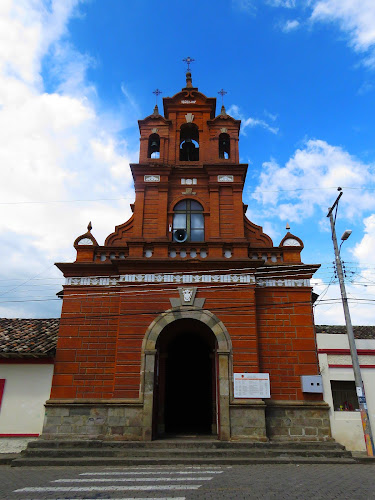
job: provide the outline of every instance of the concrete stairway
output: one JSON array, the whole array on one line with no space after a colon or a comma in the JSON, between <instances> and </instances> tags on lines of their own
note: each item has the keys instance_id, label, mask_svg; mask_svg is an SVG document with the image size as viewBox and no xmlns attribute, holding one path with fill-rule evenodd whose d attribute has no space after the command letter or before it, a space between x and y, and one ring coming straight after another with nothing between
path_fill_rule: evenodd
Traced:
<instances>
[{"instance_id":1,"label":"concrete stairway","mask_svg":"<svg viewBox=\"0 0 375 500\"><path fill-rule=\"evenodd\" d=\"M40 439L30 443L27 449L16 459L12 461L12 466L89 466L98 465L102 466L153 465L221 465L273 463L306 463L343 464L356 463L350 452L346 451L344 447L334 442L298 442L294 443L280 442L225 442L209 439L166 439L149 442L109 441L94 440L76 441L64 440L56 441Z\"/></svg>"}]
</instances>

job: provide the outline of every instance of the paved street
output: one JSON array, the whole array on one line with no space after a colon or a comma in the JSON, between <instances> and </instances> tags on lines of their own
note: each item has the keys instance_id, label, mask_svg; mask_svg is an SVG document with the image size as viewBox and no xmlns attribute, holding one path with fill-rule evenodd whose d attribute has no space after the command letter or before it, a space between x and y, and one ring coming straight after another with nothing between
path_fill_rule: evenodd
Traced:
<instances>
[{"instance_id":1,"label":"paved street","mask_svg":"<svg viewBox=\"0 0 375 500\"><path fill-rule=\"evenodd\" d=\"M0 500L20 500L117 499L199 500L206 499L289 499L314 499L318 500L343 499L353 500L375 499L375 465L250 465L252 466L212 467L207 466L195 467L190 466L136 467L119 468L115 467L87 467L13 468L6 466L0 466Z\"/></svg>"}]
</instances>

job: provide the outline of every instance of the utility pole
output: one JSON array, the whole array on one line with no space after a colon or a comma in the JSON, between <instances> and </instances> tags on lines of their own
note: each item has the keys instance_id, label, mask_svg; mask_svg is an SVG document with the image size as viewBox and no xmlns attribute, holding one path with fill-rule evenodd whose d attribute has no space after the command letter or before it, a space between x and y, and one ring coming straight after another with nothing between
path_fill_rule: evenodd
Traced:
<instances>
[{"instance_id":1,"label":"utility pole","mask_svg":"<svg viewBox=\"0 0 375 500\"><path fill-rule=\"evenodd\" d=\"M374 444L367 406L365 392L363 383L353 329L351 320L346 291L339 248L337 242L335 226L338 204L340 199L343 194L342 189L338 187L339 195L333 205L329 210L327 215L330 219L336 266L340 287L346 325L354 374L356 390L361 417L367 454L372 457L374 456ZM336 207L335 217L333 217L333 211Z\"/></svg>"}]
</instances>

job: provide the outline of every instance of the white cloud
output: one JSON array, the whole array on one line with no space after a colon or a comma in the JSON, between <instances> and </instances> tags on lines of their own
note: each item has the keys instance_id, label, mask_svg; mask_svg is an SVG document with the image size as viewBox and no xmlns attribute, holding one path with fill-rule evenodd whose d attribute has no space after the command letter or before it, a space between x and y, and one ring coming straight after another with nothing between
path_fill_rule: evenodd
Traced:
<instances>
[{"instance_id":1,"label":"white cloud","mask_svg":"<svg viewBox=\"0 0 375 500\"><path fill-rule=\"evenodd\" d=\"M353 253L356 256L363 266L367 266L369 265L375 267L375 213L364 220L365 232L363 239L356 246Z\"/></svg>"},{"instance_id":2,"label":"white cloud","mask_svg":"<svg viewBox=\"0 0 375 500\"><path fill-rule=\"evenodd\" d=\"M16 2L12 0L2 0L0 7L0 71L30 84L40 82L40 71L42 58L48 51L54 42L60 39L66 31L66 24L74 9L78 4L80 0L64 0L64 2L53 0L47 3L40 0L21 0Z\"/></svg>"},{"instance_id":3,"label":"white cloud","mask_svg":"<svg viewBox=\"0 0 375 500\"><path fill-rule=\"evenodd\" d=\"M236 10L237 10L248 13L249 14L254 14L256 11L253 0L232 0L232 7Z\"/></svg>"},{"instance_id":4,"label":"white cloud","mask_svg":"<svg viewBox=\"0 0 375 500\"><path fill-rule=\"evenodd\" d=\"M346 292L347 294L351 319L353 325L374 325L375 273L371 275L372 279L372 283L365 279L363 275L366 271L358 266L357 272L351 279L354 284L350 284L350 280L346 279ZM324 280L315 278L311 281L314 286L314 290L319 296L314 308L314 316L316 324L345 324L341 294L337 279L328 287L328 277ZM368 287L362 284L368 283Z\"/></svg>"},{"instance_id":5,"label":"white cloud","mask_svg":"<svg viewBox=\"0 0 375 500\"><path fill-rule=\"evenodd\" d=\"M84 232L89 220L93 222L93 232L99 243L103 243L105 237L113 231L114 225L124 222L130 215L129 202L134 200L129 161L135 159L135 154L117 133L124 127L123 117L102 116L98 110L96 89L86 78L87 66L93 62L88 56L80 54L70 45L67 35L67 23L80 2L76 0L16 0L2 0L0 7L0 150L0 163L2 167L2 181L0 185L0 238L9 245L2 246L3 262L8 262L3 277L12 279L30 277L44 269L50 269L54 260L70 261L74 259L73 240ZM41 303L33 308L28 304L6 304L2 303L0 314L25 315L39 314L38 310L53 314L48 304ZM49 75L56 84L52 90L46 88L42 71L42 61L48 62ZM65 203L60 201L94 199L99 198L126 199L115 202ZM22 288L16 288L10 295L22 296ZM34 201L48 201L40 205ZM11 285L4 291L13 289Z\"/></svg>"},{"instance_id":6,"label":"white cloud","mask_svg":"<svg viewBox=\"0 0 375 500\"><path fill-rule=\"evenodd\" d=\"M251 117L246 118L237 105L231 105L227 112L230 115L237 119L241 120L241 134L246 135L246 128L251 127L249 128L259 127L263 128L274 134L277 134L279 130L277 127L272 127L264 120Z\"/></svg>"},{"instance_id":7,"label":"white cloud","mask_svg":"<svg viewBox=\"0 0 375 500\"><path fill-rule=\"evenodd\" d=\"M273 113L271 113L266 110L264 110L264 115L272 121L276 121L276 120L278 117L278 115Z\"/></svg>"},{"instance_id":8,"label":"white cloud","mask_svg":"<svg viewBox=\"0 0 375 500\"><path fill-rule=\"evenodd\" d=\"M337 24L340 30L347 35L350 46L357 52L366 54L364 61L367 66L375 68L375 4L374 0L302 0L298 6L296 0L266 0L267 4L273 7L297 8L308 9L308 18L312 23L317 22L323 22ZM282 27L283 31L287 32L295 29L300 26L300 22L296 20L289 20Z\"/></svg>"},{"instance_id":9,"label":"white cloud","mask_svg":"<svg viewBox=\"0 0 375 500\"><path fill-rule=\"evenodd\" d=\"M375 89L375 85L371 82L365 81L360 87L357 92L361 96L373 91Z\"/></svg>"},{"instance_id":10,"label":"white cloud","mask_svg":"<svg viewBox=\"0 0 375 500\"><path fill-rule=\"evenodd\" d=\"M290 8L294 8L296 5L296 0L267 0L267 3L271 5L272 6L277 7Z\"/></svg>"},{"instance_id":11,"label":"white cloud","mask_svg":"<svg viewBox=\"0 0 375 500\"><path fill-rule=\"evenodd\" d=\"M349 188L345 192L342 204L345 216L352 218L361 215L365 210L375 210L375 199L372 192L365 189L370 183L375 183L375 172L374 165L365 164L351 155L340 147L330 145L326 142L321 140L309 140L302 149L297 150L284 167L280 167L275 160L264 163L259 185L253 196L259 201L268 206L269 214L278 217L283 220L295 221L299 222L313 215L315 209L319 208L324 213L332 202L332 188L340 186ZM362 188L361 196L352 188Z\"/></svg>"},{"instance_id":12,"label":"white cloud","mask_svg":"<svg viewBox=\"0 0 375 500\"><path fill-rule=\"evenodd\" d=\"M121 83L121 90L123 94L126 98L135 112L137 116L140 116L140 110L138 105L135 99L131 93L129 92L124 83Z\"/></svg>"},{"instance_id":13,"label":"white cloud","mask_svg":"<svg viewBox=\"0 0 375 500\"><path fill-rule=\"evenodd\" d=\"M350 38L350 42L356 51L363 52L370 51L367 61L369 65L375 65L375 2L372 0L320 0L314 2L311 17L311 21L320 21L337 22L342 30L348 33Z\"/></svg>"},{"instance_id":14,"label":"white cloud","mask_svg":"<svg viewBox=\"0 0 375 500\"><path fill-rule=\"evenodd\" d=\"M300 26L300 22L297 20L289 20L285 22L285 23L282 27L282 31L286 32L287 33L295 30Z\"/></svg>"}]
</instances>

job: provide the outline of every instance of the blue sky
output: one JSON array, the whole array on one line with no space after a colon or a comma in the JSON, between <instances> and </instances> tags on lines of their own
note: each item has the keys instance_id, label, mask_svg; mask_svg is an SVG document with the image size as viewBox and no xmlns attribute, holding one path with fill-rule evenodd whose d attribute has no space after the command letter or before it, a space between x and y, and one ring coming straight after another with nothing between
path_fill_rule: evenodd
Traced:
<instances>
[{"instance_id":1,"label":"blue sky","mask_svg":"<svg viewBox=\"0 0 375 500\"><path fill-rule=\"evenodd\" d=\"M2 0L0 10L0 158L2 169L0 216L0 315L7 317L58 317L61 304L54 298L63 281L53 262L74 260L73 242L92 220L93 232L99 243L130 215L129 203L135 198L128 163L138 159L138 120L150 114L156 101L152 92L158 86L164 97L173 95L185 85L183 57L193 56L192 72L194 85L206 95L219 97L217 92L224 87L227 112L242 120L240 147L241 162L250 163L243 201L249 205L248 218L264 227L278 246L285 233L286 222L304 242L303 262L323 264L316 276L316 292L323 295L315 310L317 323L344 323L333 266L333 252L326 212L337 196L337 186L345 188L337 218L338 236L348 227L354 232L341 251L347 267L347 284L354 324L375 324L375 133L373 113L375 96L375 3L371 0L224 0L214 2L193 0L188 7L178 2L142 0L136 3L116 0Z\"/></svg>"}]
</instances>

